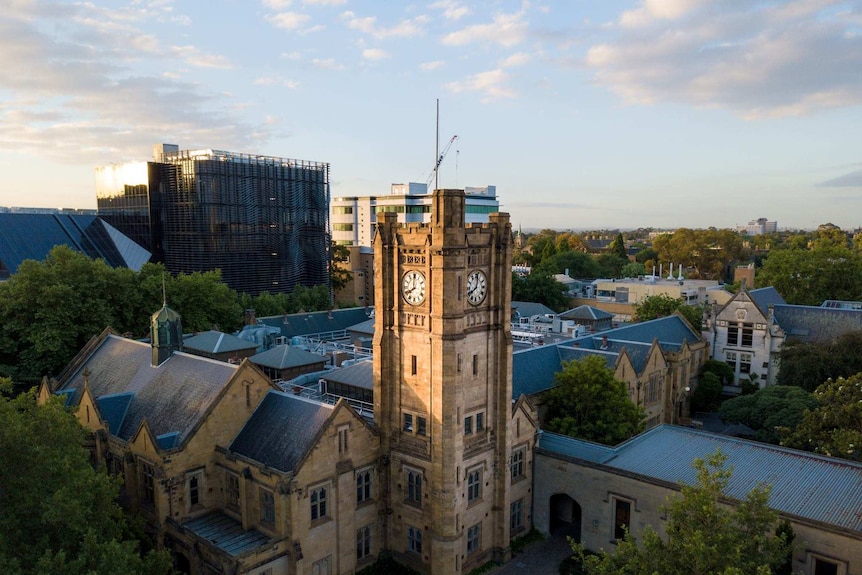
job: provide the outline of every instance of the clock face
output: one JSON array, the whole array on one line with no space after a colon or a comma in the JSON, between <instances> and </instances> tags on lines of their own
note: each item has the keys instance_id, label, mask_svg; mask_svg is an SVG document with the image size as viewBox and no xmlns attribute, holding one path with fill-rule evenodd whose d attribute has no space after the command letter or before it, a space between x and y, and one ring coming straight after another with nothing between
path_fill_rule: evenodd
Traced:
<instances>
[{"instance_id":1,"label":"clock face","mask_svg":"<svg viewBox=\"0 0 862 575\"><path fill-rule=\"evenodd\" d=\"M409 271L403 275L402 284L402 294L406 302L412 305L417 305L425 299L426 291L426 281L424 276L421 272L415 271Z\"/></svg>"},{"instance_id":2,"label":"clock face","mask_svg":"<svg viewBox=\"0 0 862 575\"><path fill-rule=\"evenodd\" d=\"M473 305L478 305L484 300L487 294L487 279L483 272L477 270L470 273L467 278L467 301Z\"/></svg>"}]
</instances>

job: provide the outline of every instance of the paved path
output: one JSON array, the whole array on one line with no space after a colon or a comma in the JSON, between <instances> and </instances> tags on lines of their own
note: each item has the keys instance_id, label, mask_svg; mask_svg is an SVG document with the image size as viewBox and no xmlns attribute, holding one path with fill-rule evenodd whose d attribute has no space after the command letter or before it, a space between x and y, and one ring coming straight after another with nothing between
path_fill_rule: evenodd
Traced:
<instances>
[{"instance_id":1,"label":"paved path","mask_svg":"<svg viewBox=\"0 0 862 575\"><path fill-rule=\"evenodd\" d=\"M565 537L559 536L550 538L530 544L520 553L514 556L509 562L489 572L493 575L513 575L526 573L530 575L559 575L559 564L567 557L572 554L571 549Z\"/></svg>"}]
</instances>

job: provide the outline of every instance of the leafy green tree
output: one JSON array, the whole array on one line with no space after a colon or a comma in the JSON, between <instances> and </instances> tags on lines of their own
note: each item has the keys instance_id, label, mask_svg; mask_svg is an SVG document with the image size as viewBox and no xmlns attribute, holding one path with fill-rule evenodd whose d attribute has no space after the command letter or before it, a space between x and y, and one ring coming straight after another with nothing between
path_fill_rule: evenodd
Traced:
<instances>
[{"instance_id":1,"label":"leafy green tree","mask_svg":"<svg viewBox=\"0 0 862 575\"><path fill-rule=\"evenodd\" d=\"M349 262L349 251L347 247L333 242L331 246L330 276L332 288L335 292L342 289L352 280L352 274L350 270L347 266Z\"/></svg>"},{"instance_id":2,"label":"leafy green tree","mask_svg":"<svg viewBox=\"0 0 862 575\"><path fill-rule=\"evenodd\" d=\"M652 247L656 250L660 262L680 264L687 269L692 269L691 277L705 279L722 279L724 272L730 264L740 259L747 258L747 253L741 236L736 231L711 228L706 230L696 230L681 228L670 234L664 234L657 237Z\"/></svg>"},{"instance_id":3,"label":"leafy green tree","mask_svg":"<svg viewBox=\"0 0 862 575\"><path fill-rule=\"evenodd\" d=\"M179 273L174 279L168 293L168 304L181 315L184 331L203 331L214 329L229 332L238 329L241 324L242 310L239 305L236 292L222 282L220 270L204 272L196 272L189 274Z\"/></svg>"},{"instance_id":4,"label":"leafy green tree","mask_svg":"<svg viewBox=\"0 0 862 575\"><path fill-rule=\"evenodd\" d=\"M645 247L642 249L635 255L636 262L640 263L645 264L650 261L653 262L657 261L658 255L655 249L649 247Z\"/></svg>"},{"instance_id":5,"label":"leafy green tree","mask_svg":"<svg viewBox=\"0 0 862 575\"><path fill-rule=\"evenodd\" d=\"M797 427L802 420L805 412L815 408L818 404L817 399L810 393L798 387L791 386L773 385L761 389L751 394L730 399L723 402L719 409L719 415L722 421L746 425L755 431L755 438L759 441L777 444L780 438L777 431L778 427L792 429Z\"/></svg>"},{"instance_id":6,"label":"leafy green tree","mask_svg":"<svg viewBox=\"0 0 862 575\"><path fill-rule=\"evenodd\" d=\"M631 262L626 258L622 258L613 253L602 253L595 257L596 262L599 267L599 276L604 277L616 278L622 276L622 269Z\"/></svg>"},{"instance_id":7,"label":"leafy green tree","mask_svg":"<svg viewBox=\"0 0 862 575\"><path fill-rule=\"evenodd\" d=\"M581 277L585 278L596 277L599 275L599 267L595 258L591 255L580 251L569 250L560 252L555 255L550 257L545 260L535 268L534 273L560 274L568 270L570 277Z\"/></svg>"},{"instance_id":8,"label":"leafy green tree","mask_svg":"<svg viewBox=\"0 0 862 575\"><path fill-rule=\"evenodd\" d=\"M615 445L633 436L643 429L644 410L632 402L625 383L616 379L612 370L606 366L605 359L597 355L591 355L582 359L565 362L561 371L556 374L554 387L548 391L543 401L546 408L547 430L609 445Z\"/></svg>"},{"instance_id":9,"label":"leafy green tree","mask_svg":"<svg viewBox=\"0 0 862 575\"><path fill-rule=\"evenodd\" d=\"M862 371L862 331L852 331L841 335L834 342L814 343L804 343L797 341L790 341L784 345L779 353L780 365L777 380L778 384L797 386L812 392L824 381L841 377L849 377Z\"/></svg>"},{"instance_id":10,"label":"leafy green tree","mask_svg":"<svg viewBox=\"0 0 862 575\"><path fill-rule=\"evenodd\" d=\"M170 555L165 551L141 554L139 543L133 538L130 523L116 502L120 486L103 469L95 469L90 465L88 452L83 446L86 434L73 416L64 410L58 399L41 406L37 405L34 392L30 392L11 399L0 396L0 450L3 460L0 470L0 572L16 575L44 574L53 575L168 574L171 569Z\"/></svg>"},{"instance_id":11,"label":"leafy green tree","mask_svg":"<svg viewBox=\"0 0 862 575\"><path fill-rule=\"evenodd\" d=\"M733 383L735 376L734 370L726 363L718 360L710 359L706 361L701 369L700 375L707 373L714 373L719 379L722 384L727 385Z\"/></svg>"},{"instance_id":12,"label":"leafy green tree","mask_svg":"<svg viewBox=\"0 0 862 575\"><path fill-rule=\"evenodd\" d=\"M634 278L642 275L646 275L646 270L645 266L641 263L635 262L630 262L623 266L620 273L621 277Z\"/></svg>"},{"instance_id":13,"label":"leafy green tree","mask_svg":"<svg viewBox=\"0 0 862 575\"><path fill-rule=\"evenodd\" d=\"M700 307L685 305L681 298L674 298L667 294L662 293L645 297L633 305L635 312L634 320L638 322L647 321L654 319L671 315L678 310L682 314L695 330L700 331L702 324L702 311Z\"/></svg>"},{"instance_id":14,"label":"leafy green tree","mask_svg":"<svg viewBox=\"0 0 862 575\"><path fill-rule=\"evenodd\" d=\"M768 507L769 486L757 486L743 500L730 508L722 502L732 471L724 467L727 457L719 451L705 460L695 459L693 465L696 471L697 484L681 486L681 495L671 499L665 508L667 519L665 537L660 536L651 525L645 528L639 542L630 533L618 543L613 553L603 552L597 555L587 555L582 545L573 544L573 550L581 557L584 573L594 575L769 575L786 563L789 549L786 534L773 535L777 522L777 513Z\"/></svg>"},{"instance_id":15,"label":"leafy green tree","mask_svg":"<svg viewBox=\"0 0 862 575\"><path fill-rule=\"evenodd\" d=\"M628 255L624 239L622 233L618 233L614 240L610 243L609 249L610 253L622 259L628 259Z\"/></svg>"},{"instance_id":16,"label":"leafy green tree","mask_svg":"<svg viewBox=\"0 0 862 575\"><path fill-rule=\"evenodd\" d=\"M862 254L844 246L836 245L830 242L815 242L814 249L782 249L770 251L761 268L757 271L755 282L758 287L773 286L788 303L802 305L820 305L825 299L854 300L862 300Z\"/></svg>"},{"instance_id":17,"label":"leafy green tree","mask_svg":"<svg viewBox=\"0 0 862 575\"><path fill-rule=\"evenodd\" d=\"M566 287L547 273L535 272L523 278L513 274L512 287L512 300L541 303L557 312L564 311L568 306L568 299L566 295Z\"/></svg>"},{"instance_id":18,"label":"leafy green tree","mask_svg":"<svg viewBox=\"0 0 862 575\"><path fill-rule=\"evenodd\" d=\"M850 460L862 461L862 372L851 377L828 380L817 388L813 394L818 406L803 414L802 421L794 428L780 428L779 433L783 445Z\"/></svg>"},{"instance_id":19,"label":"leafy green tree","mask_svg":"<svg viewBox=\"0 0 862 575\"><path fill-rule=\"evenodd\" d=\"M692 393L691 402L693 411L708 412L715 410L718 405L720 396L723 390L723 386L719 378L714 373L708 372L704 372L700 378L697 385Z\"/></svg>"}]
</instances>

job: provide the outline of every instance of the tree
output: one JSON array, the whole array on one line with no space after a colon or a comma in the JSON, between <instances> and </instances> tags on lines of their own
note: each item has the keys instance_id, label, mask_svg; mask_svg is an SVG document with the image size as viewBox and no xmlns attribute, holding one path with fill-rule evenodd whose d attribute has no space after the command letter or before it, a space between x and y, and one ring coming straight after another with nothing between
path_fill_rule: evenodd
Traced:
<instances>
[{"instance_id":1,"label":"tree","mask_svg":"<svg viewBox=\"0 0 862 575\"><path fill-rule=\"evenodd\" d=\"M814 395L818 406L803 414L802 421L794 428L782 428L778 430L782 445L855 461L862 461L862 372L851 377L827 380L815 390Z\"/></svg>"},{"instance_id":2,"label":"tree","mask_svg":"<svg viewBox=\"0 0 862 575\"><path fill-rule=\"evenodd\" d=\"M332 288L335 292L342 289L352 280L352 273L347 265L350 260L349 251L346 246L332 242L331 249L330 276Z\"/></svg>"},{"instance_id":3,"label":"tree","mask_svg":"<svg viewBox=\"0 0 862 575\"><path fill-rule=\"evenodd\" d=\"M812 392L824 381L841 377L849 377L862 371L862 331L852 331L841 335L833 342L824 343L791 341L785 344L779 353L780 366L776 383L783 385L797 386Z\"/></svg>"},{"instance_id":4,"label":"tree","mask_svg":"<svg viewBox=\"0 0 862 575\"><path fill-rule=\"evenodd\" d=\"M742 258L747 254L740 235L732 230L711 228L706 230L695 230L680 227L672 234L664 234L657 237L652 245L657 253L659 262L681 264L687 269L692 269L691 277L705 279L721 279L726 268L732 263Z\"/></svg>"},{"instance_id":5,"label":"tree","mask_svg":"<svg viewBox=\"0 0 862 575\"><path fill-rule=\"evenodd\" d=\"M691 399L692 409L695 411L708 412L712 411L717 407L720 396L723 390L723 386L719 378L714 373L708 372L704 372L701 376L692 394Z\"/></svg>"},{"instance_id":6,"label":"tree","mask_svg":"<svg viewBox=\"0 0 862 575\"><path fill-rule=\"evenodd\" d=\"M610 243L609 249L610 253L622 259L628 259L628 256L624 239L622 233L618 233L614 240Z\"/></svg>"},{"instance_id":7,"label":"tree","mask_svg":"<svg viewBox=\"0 0 862 575\"><path fill-rule=\"evenodd\" d=\"M683 485L679 496L672 499L664 509L667 515L666 537L660 536L652 526L647 526L639 543L629 532L617 545L614 554L606 552L588 556L582 546L573 543L573 548L583 561L583 572L589 575L768 575L785 564L790 550L786 533L775 535L778 514L768 507L769 486L758 486L751 490L744 500L729 508L722 502L732 471L724 467L727 457L719 451L705 460L695 459L693 463L698 481L692 486Z\"/></svg>"},{"instance_id":8,"label":"tree","mask_svg":"<svg viewBox=\"0 0 862 575\"><path fill-rule=\"evenodd\" d=\"M719 409L719 415L722 421L742 424L754 429L756 440L775 444L779 443L778 427L793 429L802 421L804 412L815 408L818 402L812 394L798 387L791 386L773 385L759 390L751 394L738 397L723 402Z\"/></svg>"},{"instance_id":9,"label":"tree","mask_svg":"<svg viewBox=\"0 0 862 575\"><path fill-rule=\"evenodd\" d=\"M771 251L756 275L755 282L758 287L774 287L788 303L802 305L820 305L825 299L852 300L862 300L862 254L843 246L828 241L814 242L814 249L780 249Z\"/></svg>"},{"instance_id":10,"label":"tree","mask_svg":"<svg viewBox=\"0 0 862 575\"><path fill-rule=\"evenodd\" d=\"M635 262L630 262L623 266L619 274L623 277L631 278L635 278L642 275L646 275L646 270L645 266L641 263Z\"/></svg>"},{"instance_id":11,"label":"tree","mask_svg":"<svg viewBox=\"0 0 862 575\"><path fill-rule=\"evenodd\" d=\"M165 551L141 554L138 541L133 538L131 525L115 501L119 491L119 484L102 469L95 469L90 465L88 452L83 446L86 433L71 414L65 411L58 399L37 406L34 392L29 392L10 400L0 394L0 453L4 454L0 471L0 572L16 575L43 574L53 575L166 574L170 572L171 556Z\"/></svg>"},{"instance_id":12,"label":"tree","mask_svg":"<svg viewBox=\"0 0 862 575\"><path fill-rule=\"evenodd\" d=\"M566 295L566 287L561 283L555 280L551 275L546 273L536 272L522 278L514 274L512 280L512 300L541 303L557 312L564 311L568 305L568 299Z\"/></svg>"},{"instance_id":13,"label":"tree","mask_svg":"<svg viewBox=\"0 0 862 575\"><path fill-rule=\"evenodd\" d=\"M696 331L700 332L702 324L702 311L700 307L685 305L683 299L679 298L674 298L667 294L664 293L645 297L633 305L635 312L634 320L638 322L647 321L661 317L669 316L678 311L683 315Z\"/></svg>"},{"instance_id":14,"label":"tree","mask_svg":"<svg viewBox=\"0 0 862 575\"><path fill-rule=\"evenodd\" d=\"M589 254L579 251L569 250L560 252L543 261L535 268L534 272L539 273L555 274L564 273L568 270L569 277L597 277L599 274L599 267L594 257Z\"/></svg>"},{"instance_id":15,"label":"tree","mask_svg":"<svg viewBox=\"0 0 862 575\"><path fill-rule=\"evenodd\" d=\"M565 362L561 371L556 374L554 387L548 391L543 402L546 409L547 430L609 445L615 445L633 436L643 429L644 410L632 402L625 383L616 379L612 370L606 366L603 356L591 355L582 359Z\"/></svg>"}]
</instances>

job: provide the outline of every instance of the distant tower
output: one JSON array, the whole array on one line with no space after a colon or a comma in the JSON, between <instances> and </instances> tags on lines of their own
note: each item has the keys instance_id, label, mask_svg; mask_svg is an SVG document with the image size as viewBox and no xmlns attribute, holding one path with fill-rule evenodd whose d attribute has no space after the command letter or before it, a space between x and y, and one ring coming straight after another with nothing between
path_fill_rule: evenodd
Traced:
<instances>
[{"instance_id":1,"label":"distant tower","mask_svg":"<svg viewBox=\"0 0 862 575\"><path fill-rule=\"evenodd\" d=\"M183 332L180 315L164 303L162 308L151 316L150 333L152 352L152 366L159 366L170 357L173 352L182 350L182 336Z\"/></svg>"},{"instance_id":2,"label":"distant tower","mask_svg":"<svg viewBox=\"0 0 862 575\"><path fill-rule=\"evenodd\" d=\"M508 427L511 416L512 378L512 342L510 333L512 232L508 214L491 214L488 223L465 225L465 192L446 189L433 192L431 224L399 224L394 213L379 213L375 241L374 415L380 431L385 464L383 489L385 546L401 561L427 574L460 574L492 560L504 561L509 558L509 489L507 461L511 448Z\"/></svg>"}]
</instances>

